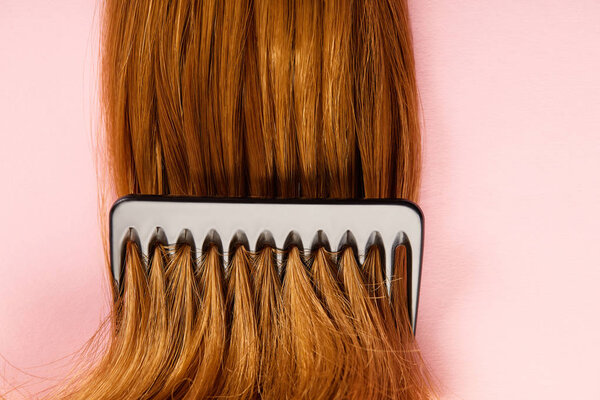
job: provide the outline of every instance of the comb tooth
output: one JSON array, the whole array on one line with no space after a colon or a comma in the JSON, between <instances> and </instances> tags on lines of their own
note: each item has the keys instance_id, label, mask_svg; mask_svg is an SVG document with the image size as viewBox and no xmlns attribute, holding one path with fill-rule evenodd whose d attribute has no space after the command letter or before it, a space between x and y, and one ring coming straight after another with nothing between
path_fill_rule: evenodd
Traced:
<instances>
[{"instance_id":1,"label":"comb tooth","mask_svg":"<svg viewBox=\"0 0 600 400\"><path fill-rule=\"evenodd\" d=\"M158 245L167 246L168 244L168 239L164 230L162 227L156 227L149 239L147 247L148 251L147 253L148 257L152 256L155 250Z\"/></svg>"},{"instance_id":2,"label":"comb tooth","mask_svg":"<svg viewBox=\"0 0 600 400\"><path fill-rule=\"evenodd\" d=\"M395 248L401 245L406 246L407 252L411 251L410 241L406 233L401 231L394 236L393 240L390 240L391 243L389 247L389 254L390 252L389 259L389 264L388 268L390 276L392 275L395 262Z\"/></svg>"},{"instance_id":3,"label":"comb tooth","mask_svg":"<svg viewBox=\"0 0 600 400\"><path fill-rule=\"evenodd\" d=\"M216 246L219 254L222 265L224 265L223 246L219 233L215 229L210 229L206 234L202 247L202 254L206 253L211 246Z\"/></svg>"},{"instance_id":4,"label":"comb tooth","mask_svg":"<svg viewBox=\"0 0 600 400\"><path fill-rule=\"evenodd\" d=\"M207 250L209 246L214 245L218 247L219 251L222 251L222 243L221 238L217 231L213 229L212 229L207 232L205 239L203 243L202 250L203 252Z\"/></svg>"},{"instance_id":5,"label":"comb tooth","mask_svg":"<svg viewBox=\"0 0 600 400\"><path fill-rule=\"evenodd\" d=\"M386 262L386 246L383 239L382 234L378 231L373 231L369 236L365 248L365 258L370 248L374 246L378 248L379 252L380 262L381 271L383 275L386 288L388 295L390 294L391 286L391 274L393 266L393 262ZM391 256L393 257L393 253Z\"/></svg>"},{"instance_id":6,"label":"comb tooth","mask_svg":"<svg viewBox=\"0 0 600 400\"><path fill-rule=\"evenodd\" d=\"M196 248L194 238L191 231L188 229L183 229L180 233L176 242L176 248L178 248L184 245L186 245L190 247L193 259L196 259Z\"/></svg>"},{"instance_id":7,"label":"comb tooth","mask_svg":"<svg viewBox=\"0 0 600 400\"><path fill-rule=\"evenodd\" d=\"M284 251L288 251L291 247L296 247L302 252L304 248L300 234L297 231L294 230L290 231L286 238L284 242Z\"/></svg>"},{"instance_id":8,"label":"comb tooth","mask_svg":"<svg viewBox=\"0 0 600 400\"><path fill-rule=\"evenodd\" d=\"M260 252L262 250L266 247L270 247L274 249L276 249L276 243L274 238L271 232L267 230L261 232L256 242L255 249L256 252Z\"/></svg>"},{"instance_id":9,"label":"comb tooth","mask_svg":"<svg viewBox=\"0 0 600 400\"><path fill-rule=\"evenodd\" d=\"M407 254L408 260L410 260L412 251L410 242L409 238L405 232L401 231L396 234L391 242L390 248L389 265L386 269L387 274L390 278L386 280L388 284L388 292L392 293L391 292L391 277L393 276L395 263L396 249L399 246L405 246ZM410 286L409 284L407 288L408 292L408 301L410 306L411 302L412 304ZM407 273L406 282L410 282L412 279L409 268L407 268ZM412 312L409 305L409 314L412 319Z\"/></svg>"},{"instance_id":10,"label":"comb tooth","mask_svg":"<svg viewBox=\"0 0 600 400\"><path fill-rule=\"evenodd\" d=\"M378 231L373 231L369 236L366 243L365 252L366 253L370 247L375 245L380 247L384 247L383 240L383 239L381 235Z\"/></svg>"},{"instance_id":11,"label":"comb tooth","mask_svg":"<svg viewBox=\"0 0 600 400\"><path fill-rule=\"evenodd\" d=\"M323 230L318 230L313 239L311 244L311 248L310 249L311 253L315 253L319 248L324 248L329 252L331 252L331 247L327 236Z\"/></svg>"},{"instance_id":12,"label":"comb tooth","mask_svg":"<svg viewBox=\"0 0 600 400\"><path fill-rule=\"evenodd\" d=\"M183 229L180 233L176 242L177 247L178 246L185 245L189 245L190 247L195 246L193 236L190 230L188 229Z\"/></svg>"},{"instance_id":13,"label":"comb tooth","mask_svg":"<svg viewBox=\"0 0 600 400\"><path fill-rule=\"evenodd\" d=\"M230 241L228 252L229 258L230 259L232 258L235 251L242 246L249 250L249 242L245 232L241 230L237 230L233 235Z\"/></svg>"},{"instance_id":14,"label":"comb tooth","mask_svg":"<svg viewBox=\"0 0 600 400\"><path fill-rule=\"evenodd\" d=\"M283 253L280 251L276 251L278 250L277 243L273 234L270 230L263 230L260 234L256 242L255 251L258 252L265 248L265 247L269 246L275 250L274 254L276 265L278 266L278 270L281 270L281 266L283 262Z\"/></svg>"},{"instance_id":15,"label":"comb tooth","mask_svg":"<svg viewBox=\"0 0 600 400\"><path fill-rule=\"evenodd\" d=\"M267 247L269 247L274 250L273 255L275 263L276 268L279 272L280 268L279 267L282 263L282 252L277 251L277 246L273 234L268 230L263 230L259 235L256 241L255 250L256 254L257 254Z\"/></svg>"},{"instance_id":16,"label":"comb tooth","mask_svg":"<svg viewBox=\"0 0 600 400\"><path fill-rule=\"evenodd\" d=\"M140 239L139 235L137 231L134 227L129 227L125 233L122 243L123 246L126 246L127 242L131 241L135 242L139 247L140 243Z\"/></svg>"},{"instance_id":17,"label":"comb tooth","mask_svg":"<svg viewBox=\"0 0 600 400\"><path fill-rule=\"evenodd\" d=\"M392 243L392 247L394 248L400 245L410 245L410 243L409 239L407 235L404 231L399 231L395 236Z\"/></svg>"},{"instance_id":18,"label":"comb tooth","mask_svg":"<svg viewBox=\"0 0 600 400\"><path fill-rule=\"evenodd\" d=\"M338 263L343 251L347 248L351 248L355 258L358 263L359 259L358 248L356 238L350 230L346 230L342 236L338 245L337 251L338 253Z\"/></svg>"},{"instance_id":19,"label":"comb tooth","mask_svg":"<svg viewBox=\"0 0 600 400\"><path fill-rule=\"evenodd\" d=\"M286 263L288 256L289 250L293 247L297 247L300 252L301 257L304 259L304 248L300 234L294 230L289 232L284 242L282 257L278 257L278 262L280 262L281 268L281 277L283 281L285 274Z\"/></svg>"},{"instance_id":20,"label":"comb tooth","mask_svg":"<svg viewBox=\"0 0 600 400\"><path fill-rule=\"evenodd\" d=\"M371 247L376 246L379 250L380 258L380 262L383 269L384 275L387 278L389 275L386 270L387 265L390 264L386 260L386 254L385 256L386 248L383 239L379 231L373 231L370 235L366 243L365 250L364 254L366 255Z\"/></svg>"},{"instance_id":21,"label":"comb tooth","mask_svg":"<svg viewBox=\"0 0 600 400\"><path fill-rule=\"evenodd\" d=\"M121 243L120 252L120 264L114 264L111 266L115 282L121 290L123 288L122 283L122 278L125 266L126 253L127 249L127 243L132 241L136 244L139 251L141 252L142 250L140 239L139 235L137 231L134 227L129 227L125 232L122 239Z\"/></svg>"}]
</instances>

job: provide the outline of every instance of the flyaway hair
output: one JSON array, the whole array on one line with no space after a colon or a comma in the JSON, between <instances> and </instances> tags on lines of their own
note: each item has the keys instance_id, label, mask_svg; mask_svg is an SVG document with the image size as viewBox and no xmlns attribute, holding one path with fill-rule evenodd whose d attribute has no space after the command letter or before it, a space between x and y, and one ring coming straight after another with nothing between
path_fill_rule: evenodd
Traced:
<instances>
[{"instance_id":1,"label":"flyaway hair","mask_svg":"<svg viewBox=\"0 0 600 400\"><path fill-rule=\"evenodd\" d=\"M420 141L417 94L409 19L405 0L251 0L229 1L203 0L103 0L101 99L108 178L106 184L111 197L133 194L271 198L401 198L417 201L420 171ZM146 258L133 240L126 244L122 290L116 291L105 353L90 369L78 374L53 397L68 399L179 399L233 398L259 399L434 399L434 390L411 329L407 305L406 250L400 246L396 250L391 292L387 292L381 249L376 245L367 250L362 264L351 246L334 253L324 244L308 252L295 243L280 249L266 244L253 252L242 244L228 251L228 263L224 266L221 243L208 242L196 248L185 243L156 243Z\"/></svg>"}]
</instances>

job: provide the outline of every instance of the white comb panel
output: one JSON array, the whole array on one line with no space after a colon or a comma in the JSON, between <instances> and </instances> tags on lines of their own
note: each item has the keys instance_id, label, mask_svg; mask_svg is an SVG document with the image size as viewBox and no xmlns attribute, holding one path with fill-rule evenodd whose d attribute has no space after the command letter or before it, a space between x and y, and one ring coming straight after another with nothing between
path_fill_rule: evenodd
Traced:
<instances>
[{"instance_id":1,"label":"white comb panel","mask_svg":"<svg viewBox=\"0 0 600 400\"><path fill-rule=\"evenodd\" d=\"M415 204L404 200L294 200L216 199L185 197L130 195L117 200L111 209L110 225L111 266L114 279L118 283L121 277L122 255L122 243L130 234L130 227L136 230L143 255L148 256L149 243L157 228L162 228L169 243L174 244L184 229L189 230L193 236L198 254L209 231L214 230L219 234L223 245L225 261L227 263L227 251L231 239L237 231L243 231L247 237L252 252L260 234L264 231L270 231L278 248L282 248L289 233L293 230L300 235L304 248L308 251L317 232L321 229L328 238L332 250L337 250L341 239L348 230L355 236L361 263L364 259L365 249L372 233L376 231L380 234L385 251L385 263L386 279L389 291L393 264L393 249L399 244L404 244L408 250L408 278L409 310L413 332L416 326L423 246L423 214Z\"/></svg>"}]
</instances>

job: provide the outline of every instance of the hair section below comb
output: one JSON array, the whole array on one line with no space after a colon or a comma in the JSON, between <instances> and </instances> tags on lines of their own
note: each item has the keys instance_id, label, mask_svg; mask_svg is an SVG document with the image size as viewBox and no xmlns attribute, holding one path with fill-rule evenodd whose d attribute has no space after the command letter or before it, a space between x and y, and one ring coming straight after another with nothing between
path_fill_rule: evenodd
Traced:
<instances>
[{"instance_id":1,"label":"hair section below comb","mask_svg":"<svg viewBox=\"0 0 600 400\"><path fill-rule=\"evenodd\" d=\"M391 298L386 290L377 245L369 249L364 262L359 264L353 249L348 247L339 252L332 252L325 246L317 246L305 253L294 242L282 251L267 244L253 253L243 244L230 249L229 262L225 265L220 243L205 243L197 260L189 244L155 245L151 258L143 259L135 241L128 241L125 246L124 288L112 344L107 358L86 381L82 381L67 397L75 399L92 398L100 391L107 398L262 398L269 399L292 398L365 398L376 399L397 398L426 399L428 395L414 387L429 378L423 371L413 368L414 358L412 346L399 343L410 343L412 335L397 328L403 325L391 299L403 297L401 285L395 285ZM399 283L404 280L404 258L400 257L395 269ZM276 253L282 253L281 264L277 262Z\"/></svg>"}]
</instances>

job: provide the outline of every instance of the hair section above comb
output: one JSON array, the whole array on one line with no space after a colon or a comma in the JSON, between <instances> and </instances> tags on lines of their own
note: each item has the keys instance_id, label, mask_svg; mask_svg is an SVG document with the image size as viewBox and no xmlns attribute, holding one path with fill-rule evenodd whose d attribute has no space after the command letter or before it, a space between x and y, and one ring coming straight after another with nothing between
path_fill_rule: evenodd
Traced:
<instances>
[{"instance_id":1,"label":"hair section above comb","mask_svg":"<svg viewBox=\"0 0 600 400\"><path fill-rule=\"evenodd\" d=\"M350 247L359 262L364 262L364 255L359 252L378 245L384 267L387 288L390 292L394 266L395 248L400 245L407 247L407 278L408 306L413 332L416 327L423 245L423 215L418 206L410 201L390 199L340 200L264 200L231 198L227 199L139 195L128 195L116 201L110 212L110 225L111 267L115 285L122 285L123 245L134 231L142 253L147 258L159 235L161 243L189 244L193 252L205 252L207 243L217 243L222 254L224 249L230 250L222 255L226 266L236 248L242 245L250 251L258 251L266 245L282 250L288 244L291 232L297 238L297 242L311 246L298 249L309 255L316 247L337 244L340 252ZM277 251L280 263L283 253Z\"/></svg>"}]
</instances>

